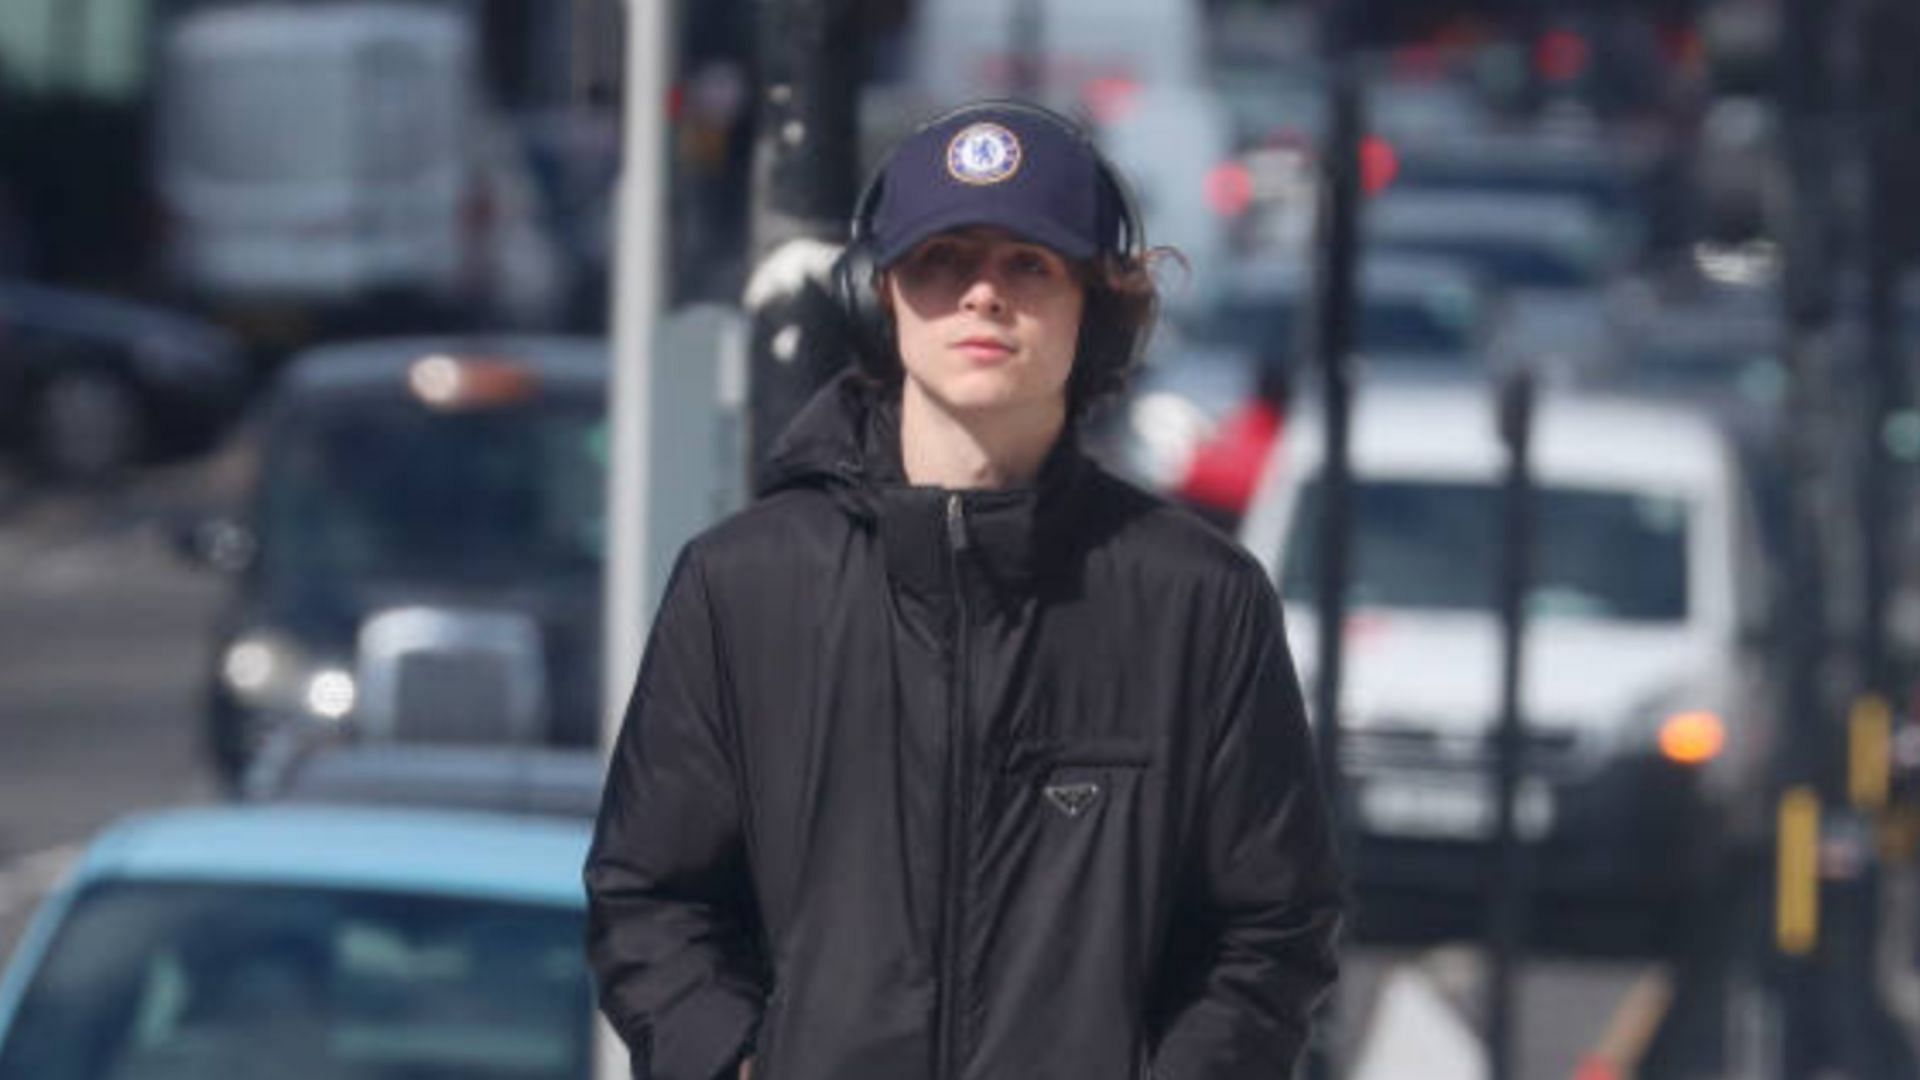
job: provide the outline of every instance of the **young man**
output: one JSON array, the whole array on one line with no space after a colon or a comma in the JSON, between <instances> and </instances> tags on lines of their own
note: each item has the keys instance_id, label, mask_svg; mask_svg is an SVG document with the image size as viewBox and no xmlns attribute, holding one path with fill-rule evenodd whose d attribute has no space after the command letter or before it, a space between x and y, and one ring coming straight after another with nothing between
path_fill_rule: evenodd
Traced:
<instances>
[{"instance_id":1,"label":"young man","mask_svg":"<svg viewBox=\"0 0 1920 1080\"><path fill-rule=\"evenodd\" d=\"M667 588L614 758L587 872L590 952L606 1014L632 1050L636 1076L665 1080L1197 1080L1289 1076L1307 1038L1310 1014L1332 981L1341 892L1303 709L1271 586L1253 562L1211 529L1108 476L1077 452L1073 421L1092 397L1117 385L1152 317L1154 291L1118 181L1076 127L1034 107L989 102L952 113L905 139L888 158L854 226L888 331L798 418L775 452L757 504L688 545Z\"/></svg>"}]
</instances>

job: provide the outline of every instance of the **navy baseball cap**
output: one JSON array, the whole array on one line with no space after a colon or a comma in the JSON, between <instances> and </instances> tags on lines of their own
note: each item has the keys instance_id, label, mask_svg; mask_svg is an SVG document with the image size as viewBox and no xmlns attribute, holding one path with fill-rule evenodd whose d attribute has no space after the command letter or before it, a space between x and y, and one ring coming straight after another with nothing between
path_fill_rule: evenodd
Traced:
<instances>
[{"instance_id":1,"label":"navy baseball cap","mask_svg":"<svg viewBox=\"0 0 1920 1080\"><path fill-rule=\"evenodd\" d=\"M1084 260L1117 247L1122 212L1105 167L1087 137L1067 120L1033 106L1007 103L986 103L957 110L904 138L889 155L878 176L878 201L867 227L878 267L889 267L930 235L967 226L998 226L1074 260Z\"/></svg>"}]
</instances>

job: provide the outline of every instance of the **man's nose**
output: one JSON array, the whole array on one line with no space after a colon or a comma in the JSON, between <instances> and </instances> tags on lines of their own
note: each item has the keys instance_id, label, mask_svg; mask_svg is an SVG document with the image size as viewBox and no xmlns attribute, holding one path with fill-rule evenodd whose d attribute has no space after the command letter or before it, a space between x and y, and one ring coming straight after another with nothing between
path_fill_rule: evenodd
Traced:
<instances>
[{"instance_id":1,"label":"man's nose","mask_svg":"<svg viewBox=\"0 0 1920 1080\"><path fill-rule=\"evenodd\" d=\"M983 271L975 276L962 295L961 302L963 310L977 314L999 314L1005 311L1006 303L1004 291L992 273Z\"/></svg>"}]
</instances>

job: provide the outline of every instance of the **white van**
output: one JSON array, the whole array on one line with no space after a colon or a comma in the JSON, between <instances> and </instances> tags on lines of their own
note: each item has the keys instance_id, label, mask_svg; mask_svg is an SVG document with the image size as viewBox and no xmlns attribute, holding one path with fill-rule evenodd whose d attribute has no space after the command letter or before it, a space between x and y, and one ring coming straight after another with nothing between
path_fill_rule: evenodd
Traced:
<instances>
[{"instance_id":1,"label":"white van","mask_svg":"<svg viewBox=\"0 0 1920 1080\"><path fill-rule=\"evenodd\" d=\"M1705 417L1661 405L1542 394L1533 441L1535 546L1523 667L1524 771L1515 811L1523 834L1540 842L1534 880L1546 894L1579 899L1666 900L1712 866L1730 839L1752 839L1761 825L1774 718L1754 641L1768 591L1757 525L1731 441ZM1501 624L1496 610L1505 450L1497 432L1494 390L1478 383L1408 381L1370 384L1357 393L1350 440L1355 486L1342 700L1342 760L1358 837L1353 863L1363 887L1445 894L1477 890L1494 819L1492 772L1501 683ZM1268 466L1240 537L1280 584L1294 655L1309 680L1317 662L1320 627L1314 607L1323 439L1323 421L1309 404Z\"/></svg>"},{"instance_id":2,"label":"white van","mask_svg":"<svg viewBox=\"0 0 1920 1080\"><path fill-rule=\"evenodd\" d=\"M319 301L346 300L373 290L399 289L449 296L461 285L462 216L470 184L469 147L479 113L474 28L465 8L367 0L351 3L216 6L184 14L167 26L160 50L159 193L171 223L169 242L181 283L215 296Z\"/></svg>"},{"instance_id":3,"label":"white van","mask_svg":"<svg viewBox=\"0 0 1920 1080\"><path fill-rule=\"evenodd\" d=\"M1015 75L1031 49L1035 55L1039 84L1034 99L1070 113L1090 103L1086 95L1104 85L1165 87L1197 84L1204 76L1205 27L1202 6L1192 0L925 0L919 7L909 44L911 60L908 78L913 90L934 106L949 106L982 96L1009 96L1017 91ZM1031 23L1018 17L1031 13Z\"/></svg>"}]
</instances>

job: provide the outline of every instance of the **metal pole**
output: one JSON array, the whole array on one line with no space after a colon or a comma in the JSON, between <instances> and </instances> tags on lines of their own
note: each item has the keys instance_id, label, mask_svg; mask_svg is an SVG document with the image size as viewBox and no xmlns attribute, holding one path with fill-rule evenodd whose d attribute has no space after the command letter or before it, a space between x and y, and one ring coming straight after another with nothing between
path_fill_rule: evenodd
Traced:
<instances>
[{"instance_id":1,"label":"metal pole","mask_svg":"<svg viewBox=\"0 0 1920 1080\"><path fill-rule=\"evenodd\" d=\"M1340 807L1343 788L1339 762L1340 724L1338 706L1343 656L1341 629L1346 611L1350 531L1351 475L1348 449L1351 393L1350 355L1358 260L1359 146L1363 107L1358 72L1347 50L1338 45L1330 87L1332 124L1322 166L1322 191L1317 230L1312 349L1323 385L1326 418L1322 516L1315 609L1321 612L1316 690L1320 762L1330 797Z\"/></svg>"},{"instance_id":2,"label":"metal pole","mask_svg":"<svg viewBox=\"0 0 1920 1080\"><path fill-rule=\"evenodd\" d=\"M668 130L666 104L674 70L675 4L670 0L628 0L626 7L623 168L617 186L616 252L612 302L612 365L609 384L611 443L606 498L608 527L603 590L602 749L611 751L638 666L646 627L654 600L646 578L649 505L648 454L655 338L664 302ZM596 1024L595 1076L602 1080L628 1075L626 1053L604 1021Z\"/></svg>"},{"instance_id":3,"label":"metal pole","mask_svg":"<svg viewBox=\"0 0 1920 1080\"><path fill-rule=\"evenodd\" d=\"M747 467L756 468L789 420L847 359L827 344L828 294L818 284L843 238L859 182L857 106L865 37L857 0L769 0L764 4L759 39L763 89L755 151L752 226L754 267L745 301L751 320Z\"/></svg>"},{"instance_id":4,"label":"metal pole","mask_svg":"<svg viewBox=\"0 0 1920 1080\"><path fill-rule=\"evenodd\" d=\"M675 14L673 0L628 0L626 23L627 62L624 101L624 161L617 192L617 244L612 303L613 343L609 395L611 445L607 490L608 528L604 606L603 745L611 747L637 669L647 621L655 599L646 578L649 505L647 475L655 341L665 298L666 197L669 180L667 102L674 66Z\"/></svg>"},{"instance_id":5,"label":"metal pole","mask_svg":"<svg viewBox=\"0 0 1920 1080\"><path fill-rule=\"evenodd\" d=\"M1359 148L1364 125L1364 103L1353 43L1355 27L1343 4L1331 3L1322 9L1322 28L1333 74L1329 87L1331 124L1323 155L1315 250L1314 309L1308 354L1317 359L1325 405L1325 440L1315 606L1319 614L1317 675L1314 688L1319 766L1343 845L1351 832L1341 757L1340 691L1343 675L1343 630L1347 611L1352 492L1349 446L1352 328L1359 258L1360 173ZM1309 1075L1324 1079L1337 1073L1328 1048L1328 1034L1338 1021L1329 1003L1318 1026L1322 1036L1309 1061Z\"/></svg>"},{"instance_id":6,"label":"metal pole","mask_svg":"<svg viewBox=\"0 0 1920 1080\"><path fill-rule=\"evenodd\" d=\"M1862 231L1866 245L1865 329L1868 396L1866 422L1862 424L1860 509L1863 534L1862 573L1861 683L1866 692L1890 701L1896 697L1887 642L1887 595L1890 591L1889 538L1891 527L1891 461L1886 435L1890 418L1906 404L1907 386L1899 360L1894 291L1902 260L1896 226L1899 219L1895 176L1898 132L1894 103L1890 99L1897 84L1894 66L1909 59L1891 52L1901 41L1887 0L1871 0L1867 19L1863 19L1861 53L1866 66L1867 220Z\"/></svg>"},{"instance_id":7,"label":"metal pole","mask_svg":"<svg viewBox=\"0 0 1920 1080\"><path fill-rule=\"evenodd\" d=\"M1867 184L1859 237L1865 279L1863 377L1853 410L1855 434L1854 453L1858 572L1858 640L1853 700L1848 719L1845 819L1858 854L1851 869L1832 880L1835 944L1829 951L1831 987L1827 997L1842 1061L1857 1075L1914 1075L1914 1053L1878 991L1877 956L1882 930L1882 867L1873 838L1887 805L1890 782L1891 702L1894 690L1886 621L1890 574L1892 463L1886 435L1891 418L1906 396L1899 360L1894 294L1901 261L1896 235L1895 140L1898 130L1890 108L1897 94L1896 65L1906 62L1899 27L1900 10L1886 0L1862 0L1852 8L1851 106L1861 138L1855 142Z\"/></svg>"},{"instance_id":8,"label":"metal pole","mask_svg":"<svg viewBox=\"0 0 1920 1080\"><path fill-rule=\"evenodd\" d=\"M1516 808L1523 762L1522 668L1526 593L1531 576L1533 534L1530 464L1535 392L1532 374L1522 370L1506 378L1500 389L1499 428L1509 454L1502 506L1503 538L1497 605L1502 621L1502 669L1501 704L1495 761L1495 854L1488 930L1487 1039L1491 1080L1509 1080L1513 1075L1513 981L1524 934L1527 894L1526 849L1519 835Z\"/></svg>"},{"instance_id":9,"label":"metal pole","mask_svg":"<svg viewBox=\"0 0 1920 1080\"><path fill-rule=\"evenodd\" d=\"M1012 0L1008 27L1009 35L1007 54L1012 64L1008 91L1016 98L1036 100L1044 88L1042 68L1045 58L1043 39L1044 31L1039 0Z\"/></svg>"},{"instance_id":10,"label":"metal pole","mask_svg":"<svg viewBox=\"0 0 1920 1080\"><path fill-rule=\"evenodd\" d=\"M1825 440L1832 425L1830 363L1824 333L1832 312L1829 156L1823 129L1826 82L1826 5L1820 0L1787 0L1783 9L1779 64L1786 135L1787 189L1785 310L1790 382L1781 431L1783 460L1788 470L1790 514L1782 619L1785 722L1774 769L1780 803L1776 869L1775 969L1779 1001L1781 1074L1789 1077L1812 1076L1826 1056L1817 981L1819 959L1826 946L1819 922L1817 861L1810 849L1818 840L1818 822L1831 790L1829 761L1836 732L1820 687L1831 629L1822 562L1826 539L1820 496L1827 470Z\"/></svg>"}]
</instances>

